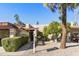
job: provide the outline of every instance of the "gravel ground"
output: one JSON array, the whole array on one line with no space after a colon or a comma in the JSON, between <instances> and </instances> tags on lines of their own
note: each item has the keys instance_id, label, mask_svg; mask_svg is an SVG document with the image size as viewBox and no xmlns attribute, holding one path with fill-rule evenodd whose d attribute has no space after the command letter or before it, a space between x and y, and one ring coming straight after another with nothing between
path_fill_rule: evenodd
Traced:
<instances>
[{"instance_id":1,"label":"gravel ground","mask_svg":"<svg viewBox=\"0 0 79 59\"><path fill-rule=\"evenodd\" d=\"M59 49L60 43L53 43L52 41L50 42L46 42L46 45L38 45L36 48L36 53L34 53L36 54L32 53L32 46L29 50L29 46L33 44L32 43L25 45L22 47L16 52L5 52L3 48L1 46L0 49L0 55L3 56L79 56L79 43L67 43L67 48L65 49Z\"/></svg>"}]
</instances>

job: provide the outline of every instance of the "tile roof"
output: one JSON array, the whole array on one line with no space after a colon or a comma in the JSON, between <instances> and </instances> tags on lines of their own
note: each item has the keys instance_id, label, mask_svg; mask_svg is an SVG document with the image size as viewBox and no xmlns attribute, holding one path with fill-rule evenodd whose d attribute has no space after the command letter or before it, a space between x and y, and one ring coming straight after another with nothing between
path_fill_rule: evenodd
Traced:
<instances>
[{"instance_id":1,"label":"tile roof","mask_svg":"<svg viewBox=\"0 0 79 59\"><path fill-rule=\"evenodd\" d=\"M14 28L18 28L16 26L8 22L0 22L0 29L7 29Z\"/></svg>"}]
</instances>

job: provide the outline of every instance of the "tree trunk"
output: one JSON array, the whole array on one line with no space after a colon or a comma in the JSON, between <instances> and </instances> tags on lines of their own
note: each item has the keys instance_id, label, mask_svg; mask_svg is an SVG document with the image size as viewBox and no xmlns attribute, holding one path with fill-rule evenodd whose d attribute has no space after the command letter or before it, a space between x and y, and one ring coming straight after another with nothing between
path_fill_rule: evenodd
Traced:
<instances>
[{"instance_id":1,"label":"tree trunk","mask_svg":"<svg viewBox=\"0 0 79 59\"><path fill-rule=\"evenodd\" d=\"M62 21L61 19L62 23L61 25L62 27L62 35L60 48L64 49L65 47L66 49L66 43L67 33L66 20L66 4L64 2L62 5Z\"/></svg>"}]
</instances>

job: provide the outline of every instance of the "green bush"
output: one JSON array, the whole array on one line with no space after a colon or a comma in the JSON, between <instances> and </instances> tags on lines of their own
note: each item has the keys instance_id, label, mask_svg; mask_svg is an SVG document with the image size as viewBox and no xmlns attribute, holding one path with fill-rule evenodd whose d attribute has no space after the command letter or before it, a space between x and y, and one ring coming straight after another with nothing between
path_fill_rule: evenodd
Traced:
<instances>
[{"instance_id":1,"label":"green bush","mask_svg":"<svg viewBox=\"0 0 79 59\"><path fill-rule=\"evenodd\" d=\"M23 45L28 42L28 37L14 37L12 38L5 38L1 40L1 43L2 45L5 50L5 51L10 52L14 52L15 51Z\"/></svg>"}]
</instances>

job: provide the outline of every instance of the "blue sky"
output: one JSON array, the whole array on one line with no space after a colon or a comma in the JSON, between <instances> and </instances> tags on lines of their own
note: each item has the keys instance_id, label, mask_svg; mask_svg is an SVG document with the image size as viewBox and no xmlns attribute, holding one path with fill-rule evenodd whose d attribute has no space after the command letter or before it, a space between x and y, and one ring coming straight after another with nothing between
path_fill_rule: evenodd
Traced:
<instances>
[{"instance_id":1,"label":"blue sky","mask_svg":"<svg viewBox=\"0 0 79 59\"><path fill-rule=\"evenodd\" d=\"M26 4L22 3L18 3L20 4L16 3L12 4L13 3L7 4L9 3L4 3L0 4L0 22L9 22L13 23L16 22L14 18L14 15L17 14L20 16L20 20L25 23L28 24L26 23L31 24L36 24L37 20L40 24L47 24L55 20L56 21L60 21L58 17L59 17L60 13L59 15L58 10L56 12L52 13L50 10L50 9L44 7L43 4L37 3L38 4L34 3L36 4L32 3L24 3ZM79 15L77 15L77 20L74 20L74 16L73 12L68 10L67 13L67 18L68 22L70 22L74 21L72 22L77 21L79 24L78 18L79 20ZM76 8L77 12L79 12L78 9L79 11L79 7L77 10Z\"/></svg>"}]
</instances>

